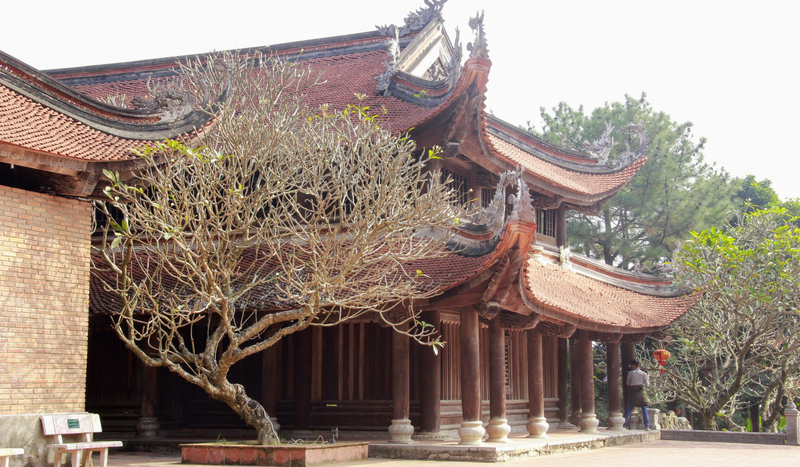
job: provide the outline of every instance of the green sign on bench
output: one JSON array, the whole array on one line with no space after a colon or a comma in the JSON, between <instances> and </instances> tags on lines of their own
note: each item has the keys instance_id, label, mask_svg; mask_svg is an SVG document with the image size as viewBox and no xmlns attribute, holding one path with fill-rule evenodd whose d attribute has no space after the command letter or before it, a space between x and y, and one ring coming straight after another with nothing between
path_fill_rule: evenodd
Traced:
<instances>
[{"instance_id":1,"label":"green sign on bench","mask_svg":"<svg viewBox=\"0 0 800 467\"><path fill-rule=\"evenodd\" d=\"M69 419L67 420L68 426L68 428L73 429L81 428L80 427L80 421L77 419Z\"/></svg>"}]
</instances>

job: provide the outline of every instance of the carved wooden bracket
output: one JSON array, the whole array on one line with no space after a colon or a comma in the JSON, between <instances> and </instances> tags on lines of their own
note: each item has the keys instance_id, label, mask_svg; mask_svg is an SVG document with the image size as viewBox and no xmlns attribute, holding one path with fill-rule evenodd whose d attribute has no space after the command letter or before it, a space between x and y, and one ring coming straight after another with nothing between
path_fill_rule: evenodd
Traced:
<instances>
[{"instance_id":1,"label":"carved wooden bracket","mask_svg":"<svg viewBox=\"0 0 800 467\"><path fill-rule=\"evenodd\" d=\"M542 321L537 328L537 331L544 335L562 338L570 338L576 332L576 326L569 324L565 324L561 325L547 321Z\"/></svg>"},{"instance_id":2,"label":"carved wooden bracket","mask_svg":"<svg viewBox=\"0 0 800 467\"><path fill-rule=\"evenodd\" d=\"M604 343L619 343L622 339L623 335L620 333L606 333L590 331L590 337L592 341Z\"/></svg>"},{"instance_id":3,"label":"carved wooden bracket","mask_svg":"<svg viewBox=\"0 0 800 467\"><path fill-rule=\"evenodd\" d=\"M500 314L500 323L502 328L516 330L527 330L536 328L540 323L541 319L541 315L535 313L530 316L521 315L516 313L501 311Z\"/></svg>"},{"instance_id":4,"label":"carved wooden bracket","mask_svg":"<svg viewBox=\"0 0 800 467\"><path fill-rule=\"evenodd\" d=\"M540 209L553 209L557 208L562 204L563 196L558 195L552 198L542 195L534 195L531 201L534 208Z\"/></svg>"}]
</instances>

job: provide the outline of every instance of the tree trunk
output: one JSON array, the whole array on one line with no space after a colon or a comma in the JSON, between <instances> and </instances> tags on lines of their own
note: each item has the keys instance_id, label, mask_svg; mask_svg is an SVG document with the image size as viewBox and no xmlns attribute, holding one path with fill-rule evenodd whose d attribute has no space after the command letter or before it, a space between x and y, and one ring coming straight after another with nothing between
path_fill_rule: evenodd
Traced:
<instances>
[{"instance_id":1,"label":"tree trunk","mask_svg":"<svg viewBox=\"0 0 800 467\"><path fill-rule=\"evenodd\" d=\"M280 440L266 411L258 401L250 398L246 394L243 386L239 384L231 384L225 381L223 388L215 398L225 403L239 415L240 415L245 422L257 431L258 441L259 445L275 445L280 444Z\"/></svg>"}]
</instances>

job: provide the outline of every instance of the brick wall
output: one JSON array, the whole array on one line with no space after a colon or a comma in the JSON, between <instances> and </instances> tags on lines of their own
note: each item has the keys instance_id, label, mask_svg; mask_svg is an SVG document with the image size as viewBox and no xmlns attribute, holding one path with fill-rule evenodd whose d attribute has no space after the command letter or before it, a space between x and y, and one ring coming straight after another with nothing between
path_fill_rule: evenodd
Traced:
<instances>
[{"instance_id":1,"label":"brick wall","mask_svg":"<svg viewBox=\"0 0 800 467\"><path fill-rule=\"evenodd\" d=\"M0 186L0 415L52 412L84 411L87 357L91 208L89 203Z\"/></svg>"}]
</instances>

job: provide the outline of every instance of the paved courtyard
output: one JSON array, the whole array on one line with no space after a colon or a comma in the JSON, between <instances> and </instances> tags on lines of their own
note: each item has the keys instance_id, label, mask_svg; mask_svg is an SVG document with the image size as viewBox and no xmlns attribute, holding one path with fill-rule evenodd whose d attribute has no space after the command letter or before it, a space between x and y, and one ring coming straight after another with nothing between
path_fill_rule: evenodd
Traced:
<instances>
[{"instance_id":1,"label":"paved courtyard","mask_svg":"<svg viewBox=\"0 0 800 467\"><path fill-rule=\"evenodd\" d=\"M800 465L800 447L744 444L671 441L653 441L641 443L521 460L501 463L508 466L533 465L537 467L573 467L582 465L596 467L618 467L622 465L660 465L686 467L708 467L712 465ZM109 456L109 467L147 467L188 466L191 464L180 464L180 455L175 453L153 453L111 452ZM338 464L333 464L342 467L369 466L394 467L405 467L434 464L441 467L481 466L486 467L487 463L397 460L381 459L371 459L366 461Z\"/></svg>"}]
</instances>

